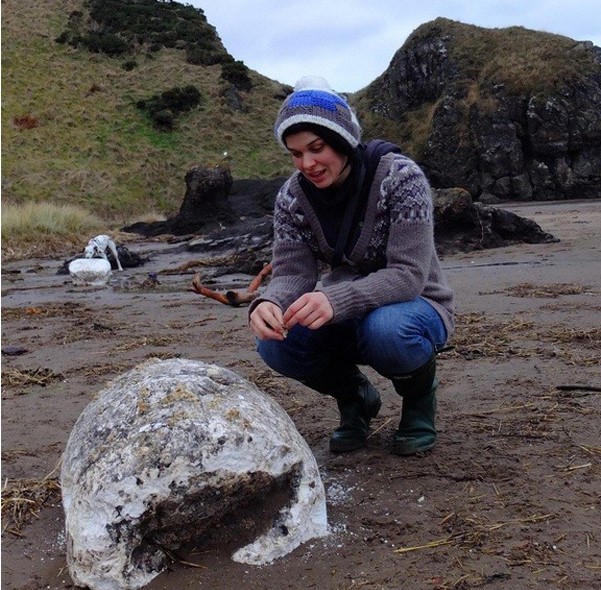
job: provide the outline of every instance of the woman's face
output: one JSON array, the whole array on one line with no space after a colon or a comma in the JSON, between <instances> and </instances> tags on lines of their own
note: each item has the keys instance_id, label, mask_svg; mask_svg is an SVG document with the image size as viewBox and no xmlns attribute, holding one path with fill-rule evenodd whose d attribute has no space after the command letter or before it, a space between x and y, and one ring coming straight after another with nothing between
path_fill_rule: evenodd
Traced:
<instances>
[{"instance_id":1,"label":"woman's face","mask_svg":"<svg viewBox=\"0 0 601 590\"><path fill-rule=\"evenodd\" d=\"M340 185L347 177L350 171L350 166L347 166L348 157L336 151L320 137L309 131L304 131L292 134L286 137L285 143L292 157L295 167L311 182L318 188L323 189Z\"/></svg>"}]
</instances>

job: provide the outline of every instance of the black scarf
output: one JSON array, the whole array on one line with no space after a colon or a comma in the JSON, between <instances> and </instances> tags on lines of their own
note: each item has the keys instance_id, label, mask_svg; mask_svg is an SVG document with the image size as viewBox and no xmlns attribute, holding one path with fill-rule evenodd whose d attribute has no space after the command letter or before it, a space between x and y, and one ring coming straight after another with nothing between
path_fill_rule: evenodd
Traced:
<instances>
[{"instance_id":1,"label":"black scarf","mask_svg":"<svg viewBox=\"0 0 601 590\"><path fill-rule=\"evenodd\" d=\"M374 140L366 144L360 144L349 157L350 174L341 186L319 189L302 175L300 181L301 187L315 211L319 220L327 242L335 250L332 262L332 267L341 264L343 254L349 255L356 243L361 231L366 210L369 193L381 157L390 152L403 153L397 145L381 140Z\"/></svg>"},{"instance_id":2,"label":"black scarf","mask_svg":"<svg viewBox=\"0 0 601 590\"><path fill-rule=\"evenodd\" d=\"M350 173L341 186L320 189L301 175L300 184L319 220L327 242L332 248L336 246L341 230L345 213L354 193L357 189L357 185L360 169L362 165L364 148L360 145L349 158ZM356 207L353 216L353 228L360 221L365 211L366 199L362 207ZM344 252L349 253L354 243L344 248Z\"/></svg>"}]
</instances>

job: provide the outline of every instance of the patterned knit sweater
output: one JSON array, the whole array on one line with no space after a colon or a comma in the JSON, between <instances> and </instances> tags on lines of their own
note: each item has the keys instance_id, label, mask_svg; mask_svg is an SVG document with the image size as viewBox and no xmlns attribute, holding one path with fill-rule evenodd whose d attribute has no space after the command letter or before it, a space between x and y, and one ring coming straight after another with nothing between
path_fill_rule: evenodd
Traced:
<instances>
[{"instance_id":1,"label":"patterned knit sweater","mask_svg":"<svg viewBox=\"0 0 601 590\"><path fill-rule=\"evenodd\" d=\"M442 317L449 337L453 330L453 294L442 273L434 245L432 196L428 181L416 163L403 155L390 153L381 158L370 189L364 221L356 243L340 265L319 277L320 262L329 265L335 250L327 243L318 218L299 182L300 172L293 174L280 189L275 201L274 224L273 271L271 280L264 293L251 304L250 313L260 301L270 300L284 310L304 293L317 290L325 294L333 307L334 315L332 323L360 317L371 310L387 304L411 300L421 296L430 302Z\"/></svg>"}]
</instances>

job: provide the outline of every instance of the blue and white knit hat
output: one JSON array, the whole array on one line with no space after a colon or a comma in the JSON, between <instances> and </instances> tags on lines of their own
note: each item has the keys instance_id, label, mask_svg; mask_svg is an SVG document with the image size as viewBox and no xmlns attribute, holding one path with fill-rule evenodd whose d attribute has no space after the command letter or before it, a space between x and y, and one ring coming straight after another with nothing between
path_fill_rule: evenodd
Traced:
<instances>
[{"instance_id":1,"label":"blue and white knit hat","mask_svg":"<svg viewBox=\"0 0 601 590\"><path fill-rule=\"evenodd\" d=\"M282 147L287 148L284 140L287 130L293 126L302 125L318 126L336 134L351 150L357 147L361 139L361 128L355 114L345 100L335 92L331 88L325 79L315 76L305 76L296 83L294 92L287 97L280 109L274 125L274 135Z\"/></svg>"}]
</instances>

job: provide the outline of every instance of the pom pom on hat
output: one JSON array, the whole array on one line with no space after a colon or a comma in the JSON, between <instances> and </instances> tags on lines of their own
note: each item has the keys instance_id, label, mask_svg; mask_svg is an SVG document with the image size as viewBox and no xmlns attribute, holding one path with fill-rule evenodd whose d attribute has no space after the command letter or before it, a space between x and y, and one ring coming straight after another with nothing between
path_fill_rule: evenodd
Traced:
<instances>
[{"instance_id":1,"label":"pom pom on hat","mask_svg":"<svg viewBox=\"0 0 601 590\"><path fill-rule=\"evenodd\" d=\"M274 127L274 135L282 147L287 148L284 140L287 130L293 126L302 125L318 126L334 133L352 151L359 144L361 137L361 128L355 114L345 100L332 89L324 78L317 76L305 76L297 82L293 93L288 96L280 108Z\"/></svg>"},{"instance_id":2,"label":"pom pom on hat","mask_svg":"<svg viewBox=\"0 0 601 590\"><path fill-rule=\"evenodd\" d=\"M333 94L337 94L330 86L326 79L320 76L308 75L299 79L295 84L294 91L307 90L322 90Z\"/></svg>"}]
</instances>

